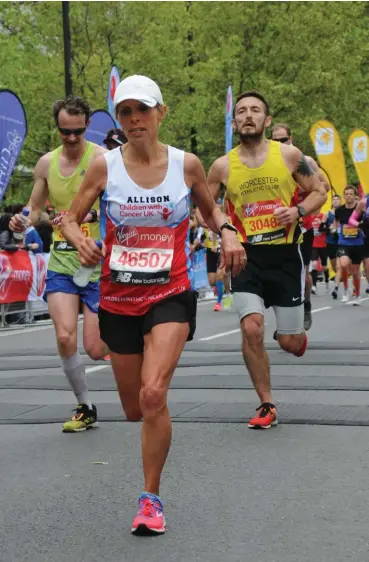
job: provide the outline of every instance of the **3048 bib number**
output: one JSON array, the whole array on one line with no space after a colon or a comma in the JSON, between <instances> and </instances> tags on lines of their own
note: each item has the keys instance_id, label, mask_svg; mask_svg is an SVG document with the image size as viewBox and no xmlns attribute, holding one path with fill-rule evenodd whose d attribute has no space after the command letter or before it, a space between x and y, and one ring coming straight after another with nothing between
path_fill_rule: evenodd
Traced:
<instances>
[{"instance_id":1,"label":"3048 bib number","mask_svg":"<svg viewBox=\"0 0 369 562\"><path fill-rule=\"evenodd\" d=\"M248 220L249 230L253 233L276 228L280 225L275 217L268 218L250 219Z\"/></svg>"},{"instance_id":2,"label":"3048 bib number","mask_svg":"<svg viewBox=\"0 0 369 562\"><path fill-rule=\"evenodd\" d=\"M266 216L258 218L245 218L246 227L246 231L248 238L248 242L251 244L273 243L275 241L286 237L286 229L278 223L277 219L273 216Z\"/></svg>"}]
</instances>

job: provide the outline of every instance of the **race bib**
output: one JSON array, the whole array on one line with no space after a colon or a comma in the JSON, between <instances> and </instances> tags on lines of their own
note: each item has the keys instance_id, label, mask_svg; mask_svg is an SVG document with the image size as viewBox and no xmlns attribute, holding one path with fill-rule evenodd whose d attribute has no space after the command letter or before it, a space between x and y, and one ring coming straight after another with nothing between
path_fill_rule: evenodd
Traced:
<instances>
[{"instance_id":1,"label":"race bib","mask_svg":"<svg viewBox=\"0 0 369 562\"><path fill-rule=\"evenodd\" d=\"M111 282L116 283L139 285L158 284L168 283L170 279L170 273L174 252L174 230L168 227L144 227L118 226L115 230L109 265L111 272Z\"/></svg>"},{"instance_id":2,"label":"race bib","mask_svg":"<svg viewBox=\"0 0 369 562\"><path fill-rule=\"evenodd\" d=\"M342 229L342 233L344 238L357 238L359 233L359 231L357 227L352 227L347 225L343 225Z\"/></svg>"},{"instance_id":3,"label":"race bib","mask_svg":"<svg viewBox=\"0 0 369 562\"><path fill-rule=\"evenodd\" d=\"M59 225L54 227L54 250L58 252L76 251L75 247L70 244L65 239L61 231L61 227ZM83 223L80 228L85 237L90 236L90 225L87 223Z\"/></svg>"},{"instance_id":4,"label":"race bib","mask_svg":"<svg viewBox=\"0 0 369 562\"><path fill-rule=\"evenodd\" d=\"M271 200L254 203L249 203L243 206L244 224L249 244L267 243L271 243L276 240L286 237L286 229L279 224L273 214L275 209L282 206L281 200L275 199L276 200Z\"/></svg>"}]
</instances>

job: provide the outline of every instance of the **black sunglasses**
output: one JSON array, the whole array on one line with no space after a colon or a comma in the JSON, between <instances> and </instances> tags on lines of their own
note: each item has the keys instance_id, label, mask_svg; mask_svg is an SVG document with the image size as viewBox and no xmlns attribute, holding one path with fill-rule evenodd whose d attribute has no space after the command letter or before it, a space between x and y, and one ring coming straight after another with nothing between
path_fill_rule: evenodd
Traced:
<instances>
[{"instance_id":1,"label":"black sunglasses","mask_svg":"<svg viewBox=\"0 0 369 562\"><path fill-rule=\"evenodd\" d=\"M73 129L65 128L58 127L58 129L62 135L67 136L73 135L78 136L82 135L86 130L86 127L82 128Z\"/></svg>"},{"instance_id":2,"label":"black sunglasses","mask_svg":"<svg viewBox=\"0 0 369 562\"><path fill-rule=\"evenodd\" d=\"M273 141L282 143L286 143L289 139L289 137L281 137L283 138L278 138L272 139Z\"/></svg>"}]
</instances>

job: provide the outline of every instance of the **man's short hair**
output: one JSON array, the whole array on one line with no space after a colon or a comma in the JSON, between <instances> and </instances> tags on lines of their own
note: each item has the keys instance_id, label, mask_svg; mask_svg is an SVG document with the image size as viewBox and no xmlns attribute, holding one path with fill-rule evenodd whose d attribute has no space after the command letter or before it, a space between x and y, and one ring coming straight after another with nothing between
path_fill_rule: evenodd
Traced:
<instances>
[{"instance_id":1,"label":"man's short hair","mask_svg":"<svg viewBox=\"0 0 369 562\"><path fill-rule=\"evenodd\" d=\"M269 104L266 99L262 94L255 90L252 90L244 92L237 97L235 105L233 109L233 119L235 116L235 112L237 103L243 99L249 97L254 97L258 99L263 102L264 106L265 106L266 114L268 117L270 115L270 111Z\"/></svg>"},{"instance_id":2,"label":"man's short hair","mask_svg":"<svg viewBox=\"0 0 369 562\"><path fill-rule=\"evenodd\" d=\"M273 135L274 131L282 128L286 130L288 136L290 137L292 133L291 130L290 126L286 123L278 123L273 126L271 131L271 135Z\"/></svg>"},{"instance_id":3,"label":"man's short hair","mask_svg":"<svg viewBox=\"0 0 369 562\"><path fill-rule=\"evenodd\" d=\"M91 113L91 109L88 103L84 98L71 95L64 99L58 100L53 104L52 111L55 122L58 126L58 117L61 110L65 110L69 115L85 115L85 122L88 123Z\"/></svg>"},{"instance_id":4,"label":"man's short hair","mask_svg":"<svg viewBox=\"0 0 369 562\"><path fill-rule=\"evenodd\" d=\"M344 190L344 193L349 190L353 190L355 195L357 195L357 191L355 187L354 186L349 184L349 185L346 186Z\"/></svg>"}]
</instances>

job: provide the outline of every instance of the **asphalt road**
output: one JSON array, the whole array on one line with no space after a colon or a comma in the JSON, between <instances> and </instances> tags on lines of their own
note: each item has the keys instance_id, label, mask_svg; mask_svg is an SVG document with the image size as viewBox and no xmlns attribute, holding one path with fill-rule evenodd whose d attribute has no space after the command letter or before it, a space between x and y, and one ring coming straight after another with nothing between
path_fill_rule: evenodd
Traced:
<instances>
[{"instance_id":1,"label":"asphalt road","mask_svg":"<svg viewBox=\"0 0 369 562\"><path fill-rule=\"evenodd\" d=\"M321 562L365 562L369 559L368 524L369 461L368 442L369 410L369 294L359 308L333 301L320 285L320 295L313 297L314 320L307 353L301 360L280 351L271 336L276 325L272 311L266 313L265 341L270 354L274 397L280 411L280 425L271 431L253 432L245 425L258 404L240 353L240 334L236 315L232 311L212 312L213 302L200 302L196 340L187 346L172 382L169 399L174 425L173 445L165 470L161 495L165 502L168 531L165 536L148 540L130 536L129 529L142 485L139 436L140 424L125 423L109 365L86 360L91 395L99 410L100 428L80 435L63 435L60 424L69 417L75 402L62 374L56 354L52 326L45 324L0 332L0 416L1 470L0 562L101 562L137 562L142 560L174 562L302 562L314 560Z\"/></svg>"}]
</instances>

